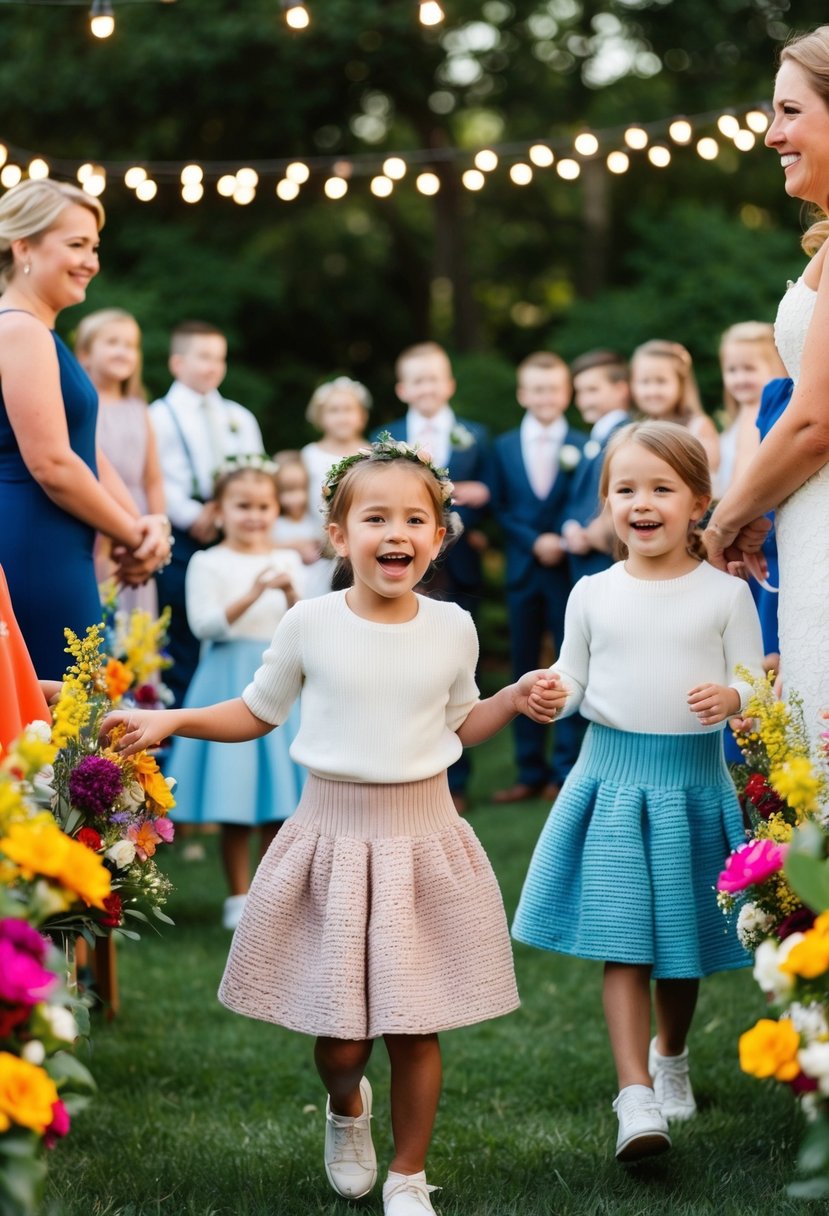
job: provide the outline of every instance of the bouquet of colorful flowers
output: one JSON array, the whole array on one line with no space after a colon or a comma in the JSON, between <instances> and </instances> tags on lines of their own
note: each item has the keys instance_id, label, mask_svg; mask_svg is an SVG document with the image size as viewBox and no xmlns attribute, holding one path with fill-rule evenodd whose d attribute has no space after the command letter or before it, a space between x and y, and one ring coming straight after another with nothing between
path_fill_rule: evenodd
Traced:
<instances>
[{"instance_id":1,"label":"bouquet of colorful flowers","mask_svg":"<svg viewBox=\"0 0 829 1216\"><path fill-rule=\"evenodd\" d=\"M739 1039L740 1066L749 1074L789 1083L813 1122L800 1152L799 1165L804 1177L791 1185L790 1193L802 1198L829 1197L829 860L827 759L829 755L829 732L822 733L817 757L812 756L797 698L789 705L774 700L770 683L751 680L754 693L747 710L752 726L737 737L746 760L745 773L735 772L751 831L750 841L732 854L718 882L718 901L727 914L739 907L737 931L744 946L754 954L754 976L778 1016L762 1018Z\"/></svg>"},{"instance_id":2,"label":"bouquet of colorful flowers","mask_svg":"<svg viewBox=\"0 0 829 1216\"><path fill-rule=\"evenodd\" d=\"M116 586L113 582L102 587L103 615L103 649L106 656L103 668L103 679L107 696L111 702L146 708L157 708L172 705L173 695L161 679L161 672L172 664L165 650L170 618L169 607L156 619L146 610L136 609L128 614L117 608Z\"/></svg>"},{"instance_id":3,"label":"bouquet of colorful flowers","mask_svg":"<svg viewBox=\"0 0 829 1216\"><path fill-rule=\"evenodd\" d=\"M50 771L41 775L37 791L49 801L52 812L67 837L101 859L113 879L102 909L91 908L79 927L73 914L67 923L52 921L51 930L80 931L89 941L114 929L129 937L138 937L134 928L126 928L127 919L147 922L151 916L166 923L172 923L162 910L171 886L154 861L157 848L173 840L174 826L166 812L175 805L171 787L173 783L162 776L155 758L145 751L125 759L114 748L114 737L104 744L99 741L101 721L112 706L110 662L102 652L102 626L91 626L82 640L67 629L68 650L74 661L67 672L54 711L52 739L58 750Z\"/></svg>"},{"instance_id":4,"label":"bouquet of colorful flowers","mask_svg":"<svg viewBox=\"0 0 829 1216\"><path fill-rule=\"evenodd\" d=\"M89 1072L71 1053L74 1042L89 1029L87 1009L68 989L66 958L40 930L48 930L53 919L75 911L82 917L89 908L103 911L110 891L110 874L103 862L82 844L66 837L49 813L37 810L29 796L39 771L55 757L55 749L37 728L29 728L4 757L0 770L0 1211L6 1216L33 1216L38 1210L46 1168L43 1151L69 1132L71 1118L86 1102L95 1085Z\"/></svg>"}]
</instances>

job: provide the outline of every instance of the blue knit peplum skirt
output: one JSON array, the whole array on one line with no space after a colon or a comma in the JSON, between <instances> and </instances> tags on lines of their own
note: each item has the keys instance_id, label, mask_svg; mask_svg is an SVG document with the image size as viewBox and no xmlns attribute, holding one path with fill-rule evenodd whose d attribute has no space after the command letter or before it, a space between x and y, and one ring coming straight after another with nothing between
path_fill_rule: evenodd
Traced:
<instances>
[{"instance_id":1,"label":"blue knit peplum skirt","mask_svg":"<svg viewBox=\"0 0 829 1216\"><path fill-rule=\"evenodd\" d=\"M513 937L524 943L578 957L623 963L652 965L654 978L696 978L716 971L747 967L751 961L716 902L715 884L730 851L746 841L740 808L723 756L721 734L654 735L624 732L593 723L589 728L577 762L557 798L534 851L513 925Z\"/></svg>"}]
</instances>

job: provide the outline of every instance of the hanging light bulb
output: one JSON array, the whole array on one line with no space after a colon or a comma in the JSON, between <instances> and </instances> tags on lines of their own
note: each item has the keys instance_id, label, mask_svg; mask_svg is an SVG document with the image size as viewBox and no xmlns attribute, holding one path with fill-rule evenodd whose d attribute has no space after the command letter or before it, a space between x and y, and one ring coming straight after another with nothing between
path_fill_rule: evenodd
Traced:
<instances>
[{"instance_id":1,"label":"hanging light bulb","mask_svg":"<svg viewBox=\"0 0 829 1216\"><path fill-rule=\"evenodd\" d=\"M576 152L583 156L593 156L597 151L599 146L599 142L596 136L591 132L583 132L575 137L574 146Z\"/></svg>"},{"instance_id":2,"label":"hanging light bulb","mask_svg":"<svg viewBox=\"0 0 829 1216\"><path fill-rule=\"evenodd\" d=\"M753 131L741 128L734 134L733 141L738 150L745 152L750 151L755 145L756 141L756 137Z\"/></svg>"},{"instance_id":3,"label":"hanging light bulb","mask_svg":"<svg viewBox=\"0 0 829 1216\"><path fill-rule=\"evenodd\" d=\"M310 23L310 15L304 0L281 0L282 6L284 11L286 24L293 30L302 30L307 28Z\"/></svg>"},{"instance_id":4,"label":"hanging light bulb","mask_svg":"<svg viewBox=\"0 0 829 1216\"><path fill-rule=\"evenodd\" d=\"M769 125L769 120L768 115L761 110L751 110L745 114L745 120L748 127L757 134L761 134L765 132Z\"/></svg>"},{"instance_id":5,"label":"hanging light bulb","mask_svg":"<svg viewBox=\"0 0 829 1216\"><path fill-rule=\"evenodd\" d=\"M491 172L497 167L499 159L497 153L489 149L483 149L476 154L474 158L474 164L477 169L483 172Z\"/></svg>"},{"instance_id":6,"label":"hanging light bulb","mask_svg":"<svg viewBox=\"0 0 829 1216\"><path fill-rule=\"evenodd\" d=\"M537 166L542 168L551 166L555 158L552 150L547 144L535 144L529 148L529 159Z\"/></svg>"},{"instance_id":7,"label":"hanging light bulb","mask_svg":"<svg viewBox=\"0 0 829 1216\"><path fill-rule=\"evenodd\" d=\"M300 186L309 180L310 171L307 165L299 161L288 164L285 170L285 179ZM285 197L283 194L279 197Z\"/></svg>"},{"instance_id":8,"label":"hanging light bulb","mask_svg":"<svg viewBox=\"0 0 829 1216\"><path fill-rule=\"evenodd\" d=\"M329 178L325 181L323 189L327 197L335 200L344 197L348 190L348 182L341 177L335 176Z\"/></svg>"},{"instance_id":9,"label":"hanging light bulb","mask_svg":"<svg viewBox=\"0 0 829 1216\"><path fill-rule=\"evenodd\" d=\"M635 150L640 150L646 147L649 141L649 137L646 131L641 127L635 126L631 126L624 132L624 140L628 147Z\"/></svg>"},{"instance_id":10,"label":"hanging light bulb","mask_svg":"<svg viewBox=\"0 0 829 1216\"><path fill-rule=\"evenodd\" d=\"M127 187L131 189L136 189L143 182L147 180L147 170L140 166L131 166L125 173L124 178L124 182Z\"/></svg>"},{"instance_id":11,"label":"hanging light bulb","mask_svg":"<svg viewBox=\"0 0 829 1216\"><path fill-rule=\"evenodd\" d=\"M204 176L202 168L198 165L194 164L188 164L181 170L180 181L183 186L192 186L201 184Z\"/></svg>"},{"instance_id":12,"label":"hanging light bulb","mask_svg":"<svg viewBox=\"0 0 829 1216\"><path fill-rule=\"evenodd\" d=\"M607 158L606 162L608 170L616 175L624 173L628 170L630 163L630 159L625 152L616 150L610 153Z\"/></svg>"},{"instance_id":13,"label":"hanging light bulb","mask_svg":"<svg viewBox=\"0 0 829 1216\"><path fill-rule=\"evenodd\" d=\"M93 36L99 39L105 39L111 36L115 27L115 19L111 0L92 0L89 17L89 27Z\"/></svg>"},{"instance_id":14,"label":"hanging light bulb","mask_svg":"<svg viewBox=\"0 0 829 1216\"><path fill-rule=\"evenodd\" d=\"M406 161L399 157L388 157L383 164L383 172L385 176L393 180L400 180L405 176L407 169Z\"/></svg>"},{"instance_id":15,"label":"hanging light bulb","mask_svg":"<svg viewBox=\"0 0 829 1216\"><path fill-rule=\"evenodd\" d=\"M384 175L377 175L371 179L370 186L371 192L376 196L381 198L390 196L393 190L393 180Z\"/></svg>"},{"instance_id":16,"label":"hanging light bulb","mask_svg":"<svg viewBox=\"0 0 829 1216\"><path fill-rule=\"evenodd\" d=\"M564 158L557 162L556 169L559 175L565 180L575 180L580 175L581 169L580 163L570 158Z\"/></svg>"},{"instance_id":17,"label":"hanging light bulb","mask_svg":"<svg viewBox=\"0 0 829 1216\"><path fill-rule=\"evenodd\" d=\"M510 167L509 172L510 178L515 185L522 186L526 186L532 181L533 173L531 166L523 162L517 162Z\"/></svg>"},{"instance_id":18,"label":"hanging light bulb","mask_svg":"<svg viewBox=\"0 0 829 1216\"><path fill-rule=\"evenodd\" d=\"M437 0L419 0L419 19L421 24L428 27L436 26L444 20L445 14L441 5Z\"/></svg>"},{"instance_id":19,"label":"hanging light bulb","mask_svg":"<svg viewBox=\"0 0 829 1216\"><path fill-rule=\"evenodd\" d=\"M482 189L485 183L485 178L483 173L476 169L471 169L465 171L462 175L462 181L464 186L471 191L477 191Z\"/></svg>"},{"instance_id":20,"label":"hanging light bulb","mask_svg":"<svg viewBox=\"0 0 829 1216\"><path fill-rule=\"evenodd\" d=\"M671 155L670 151L667 147L660 145L654 145L648 151L648 158L653 165L658 168L662 168L667 167L671 160Z\"/></svg>"},{"instance_id":21,"label":"hanging light bulb","mask_svg":"<svg viewBox=\"0 0 829 1216\"><path fill-rule=\"evenodd\" d=\"M4 144L0 143L0 166L4 165L8 158L8 149Z\"/></svg>"},{"instance_id":22,"label":"hanging light bulb","mask_svg":"<svg viewBox=\"0 0 829 1216\"><path fill-rule=\"evenodd\" d=\"M149 178L147 178L139 183L135 192L138 199L143 202L149 202L156 196L158 187L155 181Z\"/></svg>"},{"instance_id":23,"label":"hanging light bulb","mask_svg":"<svg viewBox=\"0 0 829 1216\"><path fill-rule=\"evenodd\" d=\"M28 175L30 179L35 180L43 179L49 177L49 166L46 161L39 157L33 159L28 166Z\"/></svg>"},{"instance_id":24,"label":"hanging light bulb","mask_svg":"<svg viewBox=\"0 0 829 1216\"><path fill-rule=\"evenodd\" d=\"M181 196L184 202L190 204L194 204L200 201L204 193L204 187L200 181L182 182Z\"/></svg>"},{"instance_id":25,"label":"hanging light bulb","mask_svg":"<svg viewBox=\"0 0 829 1216\"><path fill-rule=\"evenodd\" d=\"M84 192L94 197L98 197L102 194L106 186L106 170L101 166L96 165L92 167L92 171L85 175L82 185Z\"/></svg>"},{"instance_id":26,"label":"hanging light bulb","mask_svg":"<svg viewBox=\"0 0 829 1216\"><path fill-rule=\"evenodd\" d=\"M669 127L669 134L671 138L675 143L684 145L690 142L693 134L693 130L691 125L686 119L677 119L672 121Z\"/></svg>"},{"instance_id":27,"label":"hanging light bulb","mask_svg":"<svg viewBox=\"0 0 829 1216\"><path fill-rule=\"evenodd\" d=\"M235 175L231 174L225 174L219 177L216 185L217 193L223 197L232 197L237 187L237 180Z\"/></svg>"},{"instance_id":28,"label":"hanging light bulb","mask_svg":"<svg viewBox=\"0 0 829 1216\"><path fill-rule=\"evenodd\" d=\"M710 137L703 137L697 142L696 149L700 157L707 160L713 160L718 156L719 150L719 146L716 140Z\"/></svg>"},{"instance_id":29,"label":"hanging light bulb","mask_svg":"<svg viewBox=\"0 0 829 1216\"><path fill-rule=\"evenodd\" d=\"M726 113L720 116L717 122L717 126L722 134L729 138L733 138L739 130L740 126L738 121L734 115Z\"/></svg>"},{"instance_id":30,"label":"hanging light bulb","mask_svg":"<svg viewBox=\"0 0 829 1216\"><path fill-rule=\"evenodd\" d=\"M7 188L18 184L22 177L22 170L20 166L12 163L6 163L0 171L0 185Z\"/></svg>"},{"instance_id":31,"label":"hanging light bulb","mask_svg":"<svg viewBox=\"0 0 829 1216\"><path fill-rule=\"evenodd\" d=\"M276 184L275 191L277 197L284 201L292 201L299 195L300 187L296 181L286 176Z\"/></svg>"},{"instance_id":32,"label":"hanging light bulb","mask_svg":"<svg viewBox=\"0 0 829 1216\"><path fill-rule=\"evenodd\" d=\"M440 180L436 174L427 171L422 173L417 176L415 183L417 190L421 193L428 196L434 195L440 190Z\"/></svg>"}]
</instances>

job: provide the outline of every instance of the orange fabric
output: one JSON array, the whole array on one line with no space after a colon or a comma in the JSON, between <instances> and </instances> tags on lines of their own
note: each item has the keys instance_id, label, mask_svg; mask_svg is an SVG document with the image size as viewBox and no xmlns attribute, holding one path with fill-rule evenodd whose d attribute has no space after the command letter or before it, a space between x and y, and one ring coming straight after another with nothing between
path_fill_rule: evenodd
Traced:
<instances>
[{"instance_id":1,"label":"orange fabric","mask_svg":"<svg viewBox=\"0 0 829 1216\"><path fill-rule=\"evenodd\" d=\"M0 754L19 735L24 727L34 720L51 721L51 715L38 683L36 674L14 615L5 575L0 567Z\"/></svg>"}]
</instances>

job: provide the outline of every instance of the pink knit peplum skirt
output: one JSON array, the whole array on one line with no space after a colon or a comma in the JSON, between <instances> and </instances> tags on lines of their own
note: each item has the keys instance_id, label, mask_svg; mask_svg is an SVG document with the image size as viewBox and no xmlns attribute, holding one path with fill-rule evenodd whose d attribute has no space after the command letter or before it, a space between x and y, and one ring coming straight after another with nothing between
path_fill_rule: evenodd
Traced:
<instances>
[{"instance_id":1,"label":"pink knit peplum skirt","mask_svg":"<svg viewBox=\"0 0 829 1216\"><path fill-rule=\"evenodd\" d=\"M232 944L218 998L231 1010L313 1035L360 1040L388 1034L423 1034L470 1024L509 1013L519 1005L506 920L498 884L483 849L468 823L457 815L449 794L445 773L415 783L374 785L309 778L296 813L285 823L259 866Z\"/></svg>"}]
</instances>

